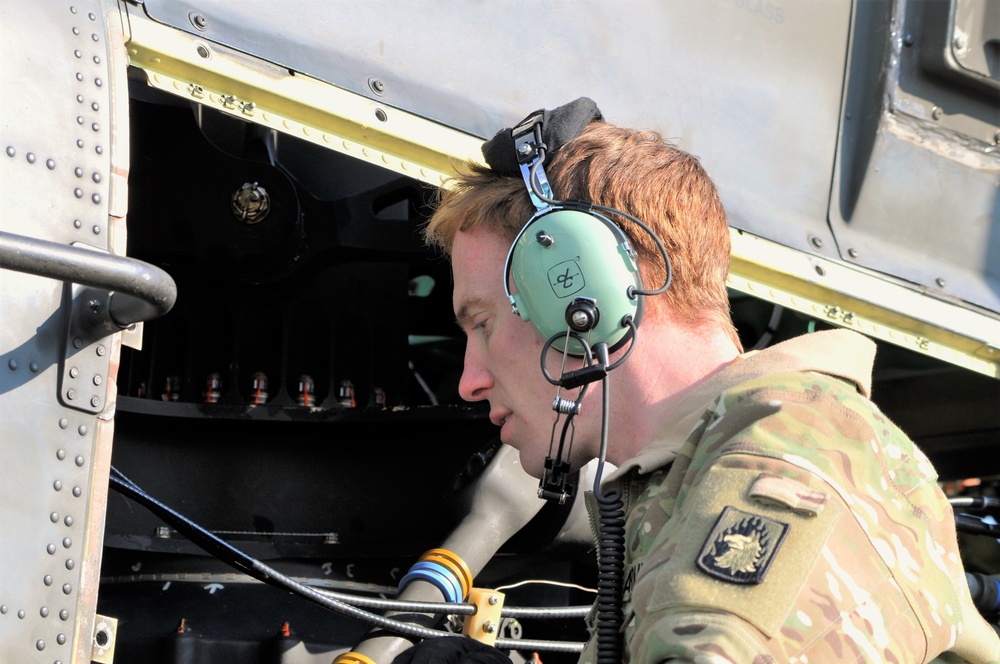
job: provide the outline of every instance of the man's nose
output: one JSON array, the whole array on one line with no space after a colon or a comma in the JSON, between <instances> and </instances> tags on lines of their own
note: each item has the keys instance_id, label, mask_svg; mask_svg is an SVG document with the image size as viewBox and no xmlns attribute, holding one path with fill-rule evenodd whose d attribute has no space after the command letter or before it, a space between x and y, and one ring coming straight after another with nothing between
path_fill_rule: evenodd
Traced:
<instances>
[{"instance_id":1,"label":"man's nose","mask_svg":"<svg viewBox=\"0 0 1000 664\"><path fill-rule=\"evenodd\" d=\"M494 379L486 364L478 353L468 344L466 350L463 371L458 388L459 394L464 400L472 402L486 399L494 384Z\"/></svg>"}]
</instances>

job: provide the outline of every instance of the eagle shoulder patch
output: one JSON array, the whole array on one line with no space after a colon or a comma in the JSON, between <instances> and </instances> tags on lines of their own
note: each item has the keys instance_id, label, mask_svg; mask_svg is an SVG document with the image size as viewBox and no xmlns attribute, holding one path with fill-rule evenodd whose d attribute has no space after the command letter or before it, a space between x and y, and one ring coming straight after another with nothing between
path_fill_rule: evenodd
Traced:
<instances>
[{"instance_id":1,"label":"eagle shoulder patch","mask_svg":"<svg viewBox=\"0 0 1000 664\"><path fill-rule=\"evenodd\" d=\"M713 577L736 584L760 584L770 566L789 528L788 524L765 516L744 511L728 505L720 515L701 549L696 562L699 569Z\"/></svg>"}]
</instances>

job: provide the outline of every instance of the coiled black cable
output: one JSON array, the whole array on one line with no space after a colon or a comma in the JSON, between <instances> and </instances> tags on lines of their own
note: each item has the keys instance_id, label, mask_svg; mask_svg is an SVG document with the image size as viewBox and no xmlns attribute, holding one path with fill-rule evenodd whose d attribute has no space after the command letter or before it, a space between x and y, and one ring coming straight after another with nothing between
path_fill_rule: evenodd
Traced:
<instances>
[{"instance_id":1,"label":"coiled black cable","mask_svg":"<svg viewBox=\"0 0 1000 664\"><path fill-rule=\"evenodd\" d=\"M621 491L617 488L603 492L600 486L606 454L610 398L609 393L609 382L606 376L603 381L603 407L601 431L601 445L593 489L598 506L599 535L598 540L598 594L596 602L597 610L597 664L620 664L623 660L622 608L625 542L625 510ZM602 362L607 363L607 344L599 344L596 349Z\"/></svg>"},{"instance_id":2,"label":"coiled black cable","mask_svg":"<svg viewBox=\"0 0 1000 664\"><path fill-rule=\"evenodd\" d=\"M598 547L597 646L597 664L618 664L622 662L623 637L621 630L623 621L622 604L625 531L624 525L625 513L621 490L616 489L595 494L598 505L600 532Z\"/></svg>"}]
</instances>

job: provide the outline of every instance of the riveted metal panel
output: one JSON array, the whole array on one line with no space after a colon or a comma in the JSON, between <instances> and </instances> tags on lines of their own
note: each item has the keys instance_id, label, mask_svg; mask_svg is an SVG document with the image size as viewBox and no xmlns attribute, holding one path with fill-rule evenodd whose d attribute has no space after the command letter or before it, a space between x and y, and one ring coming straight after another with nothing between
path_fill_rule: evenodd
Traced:
<instances>
[{"instance_id":1,"label":"riveted metal panel","mask_svg":"<svg viewBox=\"0 0 1000 664\"><path fill-rule=\"evenodd\" d=\"M111 446L112 420L120 335L94 334L81 318L81 308L94 299L106 299L108 294L29 274L0 269L0 431L4 437L0 446L0 538L3 542L3 563L0 567L0 662L91 662ZM94 0L48 1L35 3L0 3L0 151L0 178L4 203L0 227L6 233L118 254L124 249L123 195L127 164L127 105L121 101L119 81L125 76L124 40L117 5Z\"/></svg>"}]
</instances>

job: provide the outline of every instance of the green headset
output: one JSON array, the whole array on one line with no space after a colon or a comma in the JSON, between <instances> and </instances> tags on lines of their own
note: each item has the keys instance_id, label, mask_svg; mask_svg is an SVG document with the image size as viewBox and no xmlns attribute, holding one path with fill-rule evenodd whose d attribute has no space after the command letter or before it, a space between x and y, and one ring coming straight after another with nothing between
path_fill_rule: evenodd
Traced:
<instances>
[{"instance_id":1,"label":"green headset","mask_svg":"<svg viewBox=\"0 0 1000 664\"><path fill-rule=\"evenodd\" d=\"M513 240L504 265L504 289L514 312L531 323L550 346L577 356L603 342L612 353L633 339L643 313L643 295L661 293L669 283L669 260L661 242L644 223L627 213L586 202L555 200L543 167L547 156L580 134L588 122L603 119L594 102L585 97L555 109L536 111L512 128L504 130L484 145L484 154L492 169L503 174L518 174L523 178L536 211ZM643 228L657 242L667 266L668 282L655 291L644 291L636 254L623 230L609 216L625 217Z\"/></svg>"}]
</instances>

